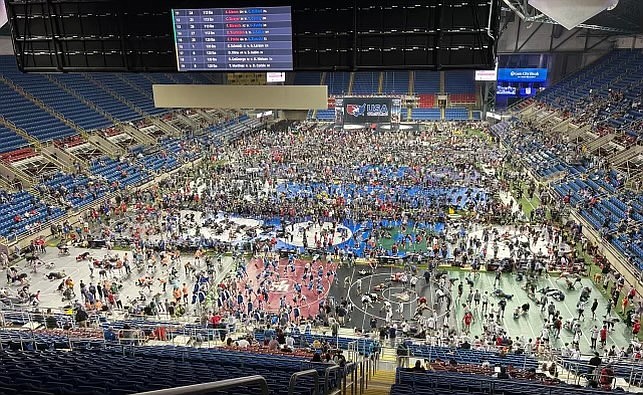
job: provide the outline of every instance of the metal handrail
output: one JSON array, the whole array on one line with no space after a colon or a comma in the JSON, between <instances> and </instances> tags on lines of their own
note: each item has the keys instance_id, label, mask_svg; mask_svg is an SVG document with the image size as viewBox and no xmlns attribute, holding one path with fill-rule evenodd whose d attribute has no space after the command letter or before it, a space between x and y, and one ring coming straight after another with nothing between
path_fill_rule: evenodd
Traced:
<instances>
[{"instance_id":1,"label":"metal handrail","mask_svg":"<svg viewBox=\"0 0 643 395\"><path fill-rule=\"evenodd\" d=\"M350 362L345 365L344 370L343 382L342 395L346 395L347 378L350 373L351 378L350 387L351 391L351 395L356 395L356 372L357 370L355 362Z\"/></svg>"},{"instance_id":2,"label":"metal handrail","mask_svg":"<svg viewBox=\"0 0 643 395\"><path fill-rule=\"evenodd\" d=\"M311 376L314 378L314 390L313 395L321 395L319 392L319 375L316 369L311 369L303 371L297 372L292 375L289 382L289 387L288 394L293 395L297 381L300 377Z\"/></svg>"},{"instance_id":3,"label":"metal handrail","mask_svg":"<svg viewBox=\"0 0 643 395\"><path fill-rule=\"evenodd\" d=\"M246 385L256 385L260 387L262 395L268 395L269 393L268 385L266 380L263 376L256 375L244 377L224 380L213 382L180 387L144 392L139 393L136 395L193 395L208 394L215 391L219 391Z\"/></svg>"},{"instance_id":4,"label":"metal handrail","mask_svg":"<svg viewBox=\"0 0 643 395\"><path fill-rule=\"evenodd\" d=\"M329 386L330 380L330 375L332 372L336 372L340 370L341 369L338 365L334 365L325 369L325 375L324 380L325 390L326 394L330 393L330 384Z\"/></svg>"},{"instance_id":5,"label":"metal handrail","mask_svg":"<svg viewBox=\"0 0 643 395\"><path fill-rule=\"evenodd\" d=\"M380 352L376 352L373 356L372 372L373 376L378 369L379 367Z\"/></svg>"},{"instance_id":6,"label":"metal handrail","mask_svg":"<svg viewBox=\"0 0 643 395\"><path fill-rule=\"evenodd\" d=\"M358 377L359 381L359 393L363 395L365 388L365 381L366 377L368 374L368 359L366 359L358 363L359 373Z\"/></svg>"}]
</instances>

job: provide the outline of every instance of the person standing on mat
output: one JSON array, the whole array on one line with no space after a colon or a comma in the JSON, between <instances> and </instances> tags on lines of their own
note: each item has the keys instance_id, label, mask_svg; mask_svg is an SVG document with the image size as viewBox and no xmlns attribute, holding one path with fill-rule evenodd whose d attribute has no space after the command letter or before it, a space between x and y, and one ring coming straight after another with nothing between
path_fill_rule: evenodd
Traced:
<instances>
[{"instance_id":1,"label":"person standing on mat","mask_svg":"<svg viewBox=\"0 0 643 395\"><path fill-rule=\"evenodd\" d=\"M592 350L596 350L597 345L597 341L600 334L600 331L596 324L591 330L591 334L590 337L591 343L590 347Z\"/></svg>"},{"instance_id":2,"label":"person standing on mat","mask_svg":"<svg viewBox=\"0 0 643 395\"><path fill-rule=\"evenodd\" d=\"M595 298L593 302L590 311L591 309L592 316L592 320L595 320L596 318L596 310L598 306L598 302L596 298Z\"/></svg>"},{"instance_id":3,"label":"person standing on mat","mask_svg":"<svg viewBox=\"0 0 643 395\"><path fill-rule=\"evenodd\" d=\"M488 291L485 291L483 295L481 295L482 306L481 310L483 314L487 312L489 296L488 298Z\"/></svg>"},{"instance_id":4,"label":"person standing on mat","mask_svg":"<svg viewBox=\"0 0 643 395\"><path fill-rule=\"evenodd\" d=\"M577 305L578 315L578 319L581 320L581 318L584 318L584 312L586 304L586 301L580 300Z\"/></svg>"}]
</instances>

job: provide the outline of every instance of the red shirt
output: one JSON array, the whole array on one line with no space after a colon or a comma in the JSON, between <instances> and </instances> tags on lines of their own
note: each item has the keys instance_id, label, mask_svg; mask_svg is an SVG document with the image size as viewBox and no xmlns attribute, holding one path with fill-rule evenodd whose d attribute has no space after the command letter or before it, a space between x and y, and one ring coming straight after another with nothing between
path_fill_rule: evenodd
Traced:
<instances>
[{"instance_id":1,"label":"red shirt","mask_svg":"<svg viewBox=\"0 0 643 395\"><path fill-rule=\"evenodd\" d=\"M600 331L600 336L601 340L606 340L607 336L607 330L606 328L602 328Z\"/></svg>"}]
</instances>

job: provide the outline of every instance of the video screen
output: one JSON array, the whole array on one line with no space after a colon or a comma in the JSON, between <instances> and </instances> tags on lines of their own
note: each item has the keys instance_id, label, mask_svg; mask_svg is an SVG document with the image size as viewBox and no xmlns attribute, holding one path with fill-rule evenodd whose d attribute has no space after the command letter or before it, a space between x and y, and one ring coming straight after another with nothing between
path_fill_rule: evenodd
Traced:
<instances>
[{"instance_id":1,"label":"video screen","mask_svg":"<svg viewBox=\"0 0 643 395\"><path fill-rule=\"evenodd\" d=\"M176 9L172 10L177 66L178 71L221 71L250 72L275 70L282 71L289 71L293 69L292 30L291 6L277 7L218 8L200 9Z\"/></svg>"}]
</instances>

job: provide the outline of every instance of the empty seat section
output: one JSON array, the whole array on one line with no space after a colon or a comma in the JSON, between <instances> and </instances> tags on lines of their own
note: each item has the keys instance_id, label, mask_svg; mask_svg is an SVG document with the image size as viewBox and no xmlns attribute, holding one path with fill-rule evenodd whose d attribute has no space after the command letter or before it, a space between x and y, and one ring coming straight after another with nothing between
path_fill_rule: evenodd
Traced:
<instances>
[{"instance_id":1,"label":"empty seat section","mask_svg":"<svg viewBox=\"0 0 643 395\"><path fill-rule=\"evenodd\" d=\"M142 115L138 113L121 101L113 97L106 91L102 89L96 84L78 74L63 74L61 75L52 75L51 78L54 78L67 88L74 91L85 99L93 104L119 121L129 121L142 118Z\"/></svg>"},{"instance_id":2,"label":"empty seat section","mask_svg":"<svg viewBox=\"0 0 643 395\"><path fill-rule=\"evenodd\" d=\"M317 72L296 72L294 78L294 85L320 85L321 81L321 73Z\"/></svg>"},{"instance_id":3,"label":"empty seat section","mask_svg":"<svg viewBox=\"0 0 643 395\"><path fill-rule=\"evenodd\" d=\"M414 85L413 94L434 94L440 92L440 73L432 71L414 71Z\"/></svg>"},{"instance_id":4,"label":"empty seat section","mask_svg":"<svg viewBox=\"0 0 643 395\"><path fill-rule=\"evenodd\" d=\"M2 144L0 144L0 152L9 152L20 148L29 144L23 137L12 130L0 125L0 141L2 141Z\"/></svg>"},{"instance_id":5,"label":"empty seat section","mask_svg":"<svg viewBox=\"0 0 643 395\"><path fill-rule=\"evenodd\" d=\"M361 95L369 95L378 93L379 85L379 73L375 72L355 72L352 87L352 94Z\"/></svg>"},{"instance_id":6,"label":"empty seat section","mask_svg":"<svg viewBox=\"0 0 643 395\"><path fill-rule=\"evenodd\" d=\"M4 83L0 83L0 115L10 121L18 127L24 130L30 135L43 142L63 138L77 133L57 118L50 114L16 91Z\"/></svg>"},{"instance_id":7,"label":"empty seat section","mask_svg":"<svg viewBox=\"0 0 643 395\"><path fill-rule=\"evenodd\" d=\"M407 94L409 90L409 71L393 71L391 72L383 72L383 82L382 93L391 94Z\"/></svg>"},{"instance_id":8,"label":"empty seat section","mask_svg":"<svg viewBox=\"0 0 643 395\"><path fill-rule=\"evenodd\" d=\"M86 105L77 98L51 81L43 75L31 73L27 74L20 72L15 65L6 64L9 62L3 62L3 66L0 68L3 75L28 93L44 103L48 107L52 109L73 122L85 130L89 130L107 127L112 123L100 113Z\"/></svg>"},{"instance_id":9,"label":"empty seat section","mask_svg":"<svg viewBox=\"0 0 643 395\"><path fill-rule=\"evenodd\" d=\"M107 91L112 91L127 101L150 115L158 115L167 112L167 110L162 108L155 108L152 97L147 96L137 89L127 84L125 81L114 74L100 73L94 73L90 76L105 87ZM145 89L151 92L151 82ZM139 80L144 77L129 77Z\"/></svg>"},{"instance_id":10,"label":"empty seat section","mask_svg":"<svg viewBox=\"0 0 643 395\"><path fill-rule=\"evenodd\" d=\"M344 72L330 72L332 73L327 73L325 82L328 87L328 91L329 95L342 95L348 93L348 87L350 79L350 73Z\"/></svg>"},{"instance_id":11,"label":"empty seat section","mask_svg":"<svg viewBox=\"0 0 643 395\"><path fill-rule=\"evenodd\" d=\"M448 120L468 120L469 118L469 110L466 108L459 108L455 107L457 108L447 108L445 111L445 119Z\"/></svg>"}]
</instances>

